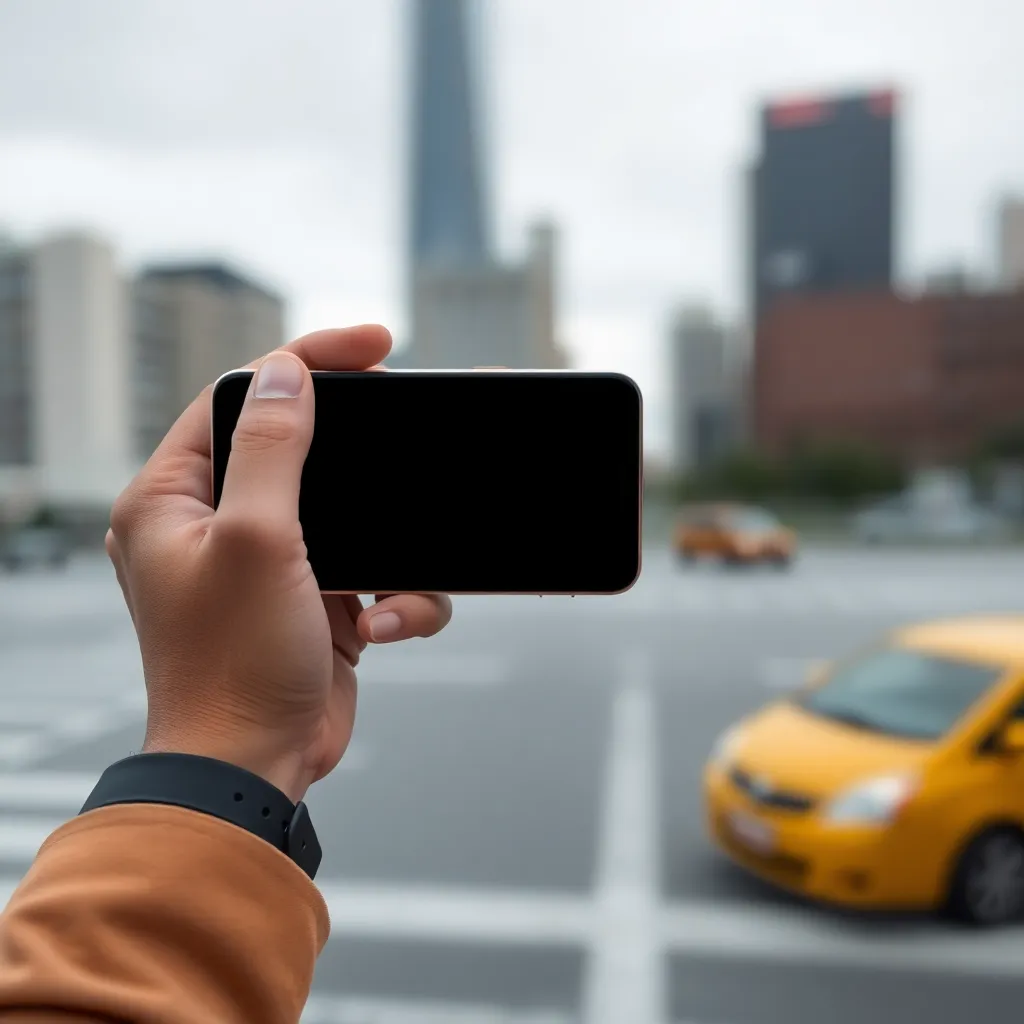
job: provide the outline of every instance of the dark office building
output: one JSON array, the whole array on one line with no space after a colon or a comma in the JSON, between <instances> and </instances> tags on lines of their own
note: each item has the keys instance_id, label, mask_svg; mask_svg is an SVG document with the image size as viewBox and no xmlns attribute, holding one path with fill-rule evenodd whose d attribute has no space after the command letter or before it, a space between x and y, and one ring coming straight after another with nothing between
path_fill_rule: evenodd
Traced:
<instances>
[{"instance_id":1,"label":"dark office building","mask_svg":"<svg viewBox=\"0 0 1024 1024\"><path fill-rule=\"evenodd\" d=\"M761 111L761 154L751 173L751 299L756 323L775 298L785 293L819 294L840 291L863 291L888 288L892 283L894 235L894 128L897 96L891 91L771 103Z\"/></svg>"}]
</instances>

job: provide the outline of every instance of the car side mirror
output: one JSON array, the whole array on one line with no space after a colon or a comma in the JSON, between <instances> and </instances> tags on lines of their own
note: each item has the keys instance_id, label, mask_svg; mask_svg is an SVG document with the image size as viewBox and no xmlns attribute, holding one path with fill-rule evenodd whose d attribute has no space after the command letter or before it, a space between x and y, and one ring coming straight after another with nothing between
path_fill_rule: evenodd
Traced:
<instances>
[{"instance_id":1,"label":"car side mirror","mask_svg":"<svg viewBox=\"0 0 1024 1024\"><path fill-rule=\"evenodd\" d=\"M998 747L1000 752L1012 754L1024 754L1024 720L1014 719L1007 724L1000 733Z\"/></svg>"}]
</instances>

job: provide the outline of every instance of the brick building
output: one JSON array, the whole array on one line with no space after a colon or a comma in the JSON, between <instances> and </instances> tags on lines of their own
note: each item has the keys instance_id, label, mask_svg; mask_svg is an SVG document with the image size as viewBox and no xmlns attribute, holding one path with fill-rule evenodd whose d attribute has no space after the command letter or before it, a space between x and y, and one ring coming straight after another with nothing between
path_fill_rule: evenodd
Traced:
<instances>
[{"instance_id":1,"label":"brick building","mask_svg":"<svg viewBox=\"0 0 1024 1024\"><path fill-rule=\"evenodd\" d=\"M961 458L998 429L1024 421L1024 294L930 295L912 299L886 293L868 294L795 297L778 301L762 318L755 348L754 413L757 442L764 450L778 452L801 442L847 440L876 445L913 463Z\"/></svg>"}]
</instances>

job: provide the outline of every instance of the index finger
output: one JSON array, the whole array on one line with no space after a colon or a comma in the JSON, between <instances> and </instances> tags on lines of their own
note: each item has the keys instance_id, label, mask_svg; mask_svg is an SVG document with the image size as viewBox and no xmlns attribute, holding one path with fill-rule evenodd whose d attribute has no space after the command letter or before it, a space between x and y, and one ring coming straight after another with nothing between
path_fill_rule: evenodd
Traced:
<instances>
[{"instance_id":1,"label":"index finger","mask_svg":"<svg viewBox=\"0 0 1024 1024\"><path fill-rule=\"evenodd\" d=\"M195 499L208 507L212 506L210 451L212 383L193 402L179 417L140 473L139 484L149 495L174 495ZM321 330L303 336L282 347L298 356L312 370L361 370L373 367L387 355L391 346L391 335L385 327L378 325L361 325L349 328ZM255 360L246 368L256 368L261 360Z\"/></svg>"}]
</instances>

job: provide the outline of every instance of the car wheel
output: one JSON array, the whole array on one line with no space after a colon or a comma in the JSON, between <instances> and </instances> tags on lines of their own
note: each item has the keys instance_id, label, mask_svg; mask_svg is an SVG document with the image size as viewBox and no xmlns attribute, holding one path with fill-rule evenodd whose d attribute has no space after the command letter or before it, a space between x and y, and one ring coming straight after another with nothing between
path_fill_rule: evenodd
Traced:
<instances>
[{"instance_id":1,"label":"car wheel","mask_svg":"<svg viewBox=\"0 0 1024 1024\"><path fill-rule=\"evenodd\" d=\"M793 559L791 555L781 553L772 556L769 560L772 565L777 569L781 571L785 571L791 568Z\"/></svg>"},{"instance_id":2,"label":"car wheel","mask_svg":"<svg viewBox=\"0 0 1024 1024\"><path fill-rule=\"evenodd\" d=\"M686 548L677 550L677 557L682 564L690 565L694 563L696 559L696 554L691 550Z\"/></svg>"},{"instance_id":3,"label":"car wheel","mask_svg":"<svg viewBox=\"0 0 1024 1024\"><path fill-rule=\"evenodd\" d=\"M968 924L984 927L998 926L1019 919L1024 911L1024 836L1017 830L1006 826L985 831L972 840L962 854L955 868L948 898L948 909L954 918Z\"/></svg>"}]
</instances>

